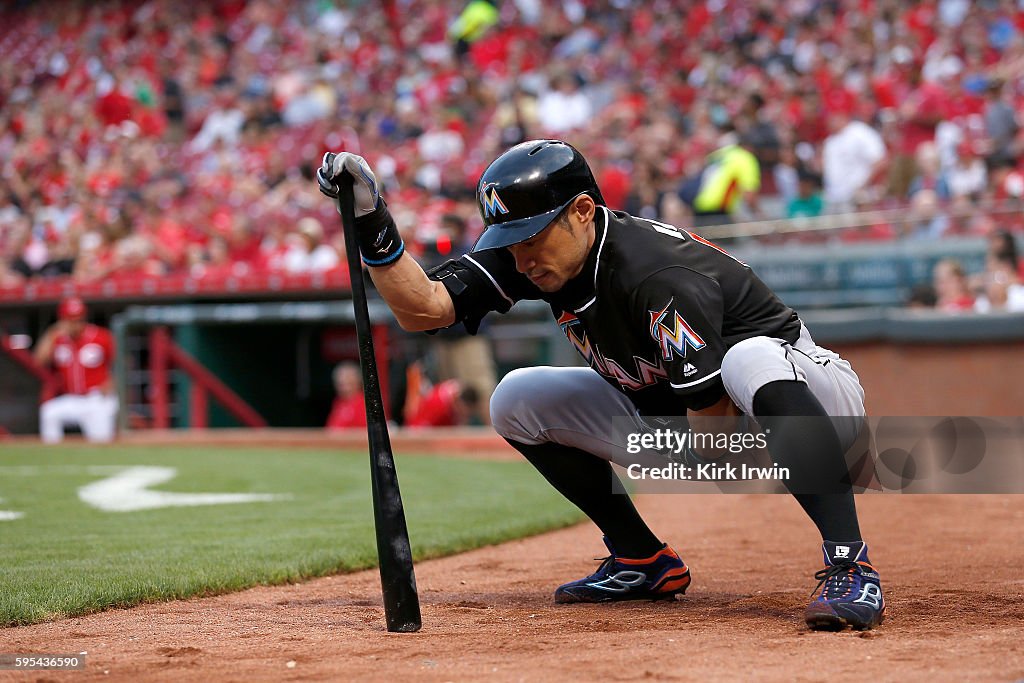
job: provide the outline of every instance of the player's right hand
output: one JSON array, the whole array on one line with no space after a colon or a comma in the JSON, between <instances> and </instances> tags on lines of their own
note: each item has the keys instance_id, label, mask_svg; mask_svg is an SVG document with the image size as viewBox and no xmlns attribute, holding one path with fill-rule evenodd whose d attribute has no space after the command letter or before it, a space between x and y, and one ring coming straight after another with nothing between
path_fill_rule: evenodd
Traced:
<instances>
[{"instance_id":1,"label":"player's right hand","mask_svg":"<svg viewBox=\"0 0 1024 683\"><path fill-rule=\"evenodd\" d=\"M321 168L317 172L317 179L320 191L329 197L338 198L340 191L339 184L343 173L347 172L353 179L353 192L356 218L373 213L377 207L380 200L380 195L376 178L366 161L361 156L346 152L334 153L329 152L324 155Z\"/></svg>"}]
</instances>

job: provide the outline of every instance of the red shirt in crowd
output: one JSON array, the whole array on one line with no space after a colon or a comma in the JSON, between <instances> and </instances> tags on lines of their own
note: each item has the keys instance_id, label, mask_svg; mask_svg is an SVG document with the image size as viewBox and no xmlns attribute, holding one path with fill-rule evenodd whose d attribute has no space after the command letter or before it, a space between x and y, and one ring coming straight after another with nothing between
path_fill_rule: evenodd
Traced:
<instances>
[{"instance_id":1,"label":"red shirt in crowd","mask_svg":"<svg viewBox=\"0 0 1024 683\"><path fill-rule=\"evenodd\" d=\"M61 334L56 337L53 353L53 363L61 376L65 393L84 395L95 389L108 389L111 367L114 356L114 343L113 336L109 330L92 324L87 324L80 335L74 338L66 334Z\"/></svg>"},{"instance_id":2,"label":"red shirt in crowd","mask_svg":"<svg viewBox=\"0 0 1024 683\"><path fill-rule=\"evenodd\" d=\"M132 118L133 102L131 99L115 88L108 93L97 100L96 108L96 112L103 124L107 126L116 125Z\"/></svg>"},{"instance_id":3,"label":"red shirt in crowd","mask_svg":"<svg viewBox=\"0 0 1024 683\"><path fill-rule=\"evenodd\" d=\"M937 307L939 310L947 312L963 312L973 310L975 301L973 296L969 294L963 294L954 299L939 303Z\"/></svg>"},{"instance_id":4,"label":"red shirt in crowd","mask_svg":"<svg viewBox=\"0 0 1024 683\"><path fill-rule=\"evenodd\" d=\"M330 430L360 427L365 427L367 423L364 399L362 395L357 394L348 398L336 397L329 415L326 427Z\"/></svg>"},{"instance_id":5,"label":"red shirt in crowd","mask_svg":"<svg viewBox=\"0 0 1024 683\"><path fill-rule=\"evenodd\" d=\"M900 153L907 155L914 155L921 144L934 140L937 124L945 117L948 98L946 91L943 87L935 83L925 82L909 94L905 104L913 111L908 119L901 126Z\"/></svg>"},{"instance_id":6,"label":"red shirt in crowd","mask_svg":"<svg viewBox=\"0 0 1024 683\"><path fill-rule=\"evenodd\" d=\"M455 404L459 397L460 387L458 380L447 380L434 386L421 401L414 415L407 420L406 426L413 427L437 427L454 426L458 424Z\"/></svg>"}]
</instances>

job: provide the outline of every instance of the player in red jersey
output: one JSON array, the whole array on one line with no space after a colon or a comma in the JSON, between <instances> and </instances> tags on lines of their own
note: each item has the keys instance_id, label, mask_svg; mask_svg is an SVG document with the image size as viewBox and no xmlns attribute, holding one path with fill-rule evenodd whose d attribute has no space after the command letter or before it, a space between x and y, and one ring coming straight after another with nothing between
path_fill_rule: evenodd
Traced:
<instances>
[{"instance_id":1,"label":"player in red jersey","mask_svg":"<svg viewBox=\"0 0 1024 683\"><path fill-rule=\"evenodd\" d=\"M43 334L34 352L35 359L41 364L54 366L61 376L61 394L40 405L40 432L44 442L54 443L62 441L66 425L77 425L87 440L95 442L110 442L115 436L118 402L111 373L114 355L114 341L110 330L86 322L87 309L81 299L74 297L63 300L58 309L58 321Z\"/></svg>"}]
</instances>

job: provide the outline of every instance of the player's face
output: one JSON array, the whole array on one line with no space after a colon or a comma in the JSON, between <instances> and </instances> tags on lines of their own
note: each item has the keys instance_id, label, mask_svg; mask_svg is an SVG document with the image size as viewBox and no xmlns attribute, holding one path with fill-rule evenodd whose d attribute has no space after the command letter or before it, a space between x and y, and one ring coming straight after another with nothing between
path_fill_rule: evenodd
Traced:
<instances>
[{"instance_id":1,"label":"player's face","mask_svg":"<svg viewBox=\"0 0 1024 683\"><path fill-rule=\"evenodd\" d=\"M335 385L338 395L345 398L358 394L361 390L361 379L360 372L355 366L343 366L336 371L335 376Z\"/></svg>"},{"instance_id":2,"label":"player's face","mask_svg":"<svg viewBox=\"0 0 1024 683\"><path fill-rule=\"evenodd\" d=\"M582 195L567 210L562 217L556 219L543 230L531 239L508 247L516 262L516 269L527 276L536 287L544 292L556 292L581 271L594 240L594 228L593 219L596 207L590 196Z\"/></svg>"},{"instance_id":3,"label":"player's face","mask_svg":"<svg viewBox=\"0 0 1024 683\"><path fill-rule=\"evenodd\" d=\"M67 319L65 322L65 332L70 336L76 338L81 335L85 328L86 323L84 319L77 318L73 319Z\"/></svg>"}]
</instances>

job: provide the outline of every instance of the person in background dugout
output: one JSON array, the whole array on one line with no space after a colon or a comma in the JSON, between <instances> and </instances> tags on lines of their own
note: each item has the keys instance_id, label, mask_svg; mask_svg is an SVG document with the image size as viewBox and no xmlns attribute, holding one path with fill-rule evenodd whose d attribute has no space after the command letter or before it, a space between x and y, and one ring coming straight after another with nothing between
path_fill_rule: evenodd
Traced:
<instances>
[{"instance_id":1,"label":"person in background dugout","mask_svg":"<svg viewBox=\"0 0 1024 683\"><path fill-rule=\"evenodd\" d=\"M333 381L337 395L332 406L326 425L327 430L336 430L361 427L365 427L367 423L362 381L360 368L356 363L349 361L338 364L333 371Z\"/></svg>"},{"instance_id":2,"label":"person in background dugout","mask_svg":"<svg viewBox=\"0 0 1024 683\"><path fill-rule=\"evenodd\" d=\"M451 379L440 383L434 386L412 406L406 405L409 413L405 423L406 427L451 427L468 425L479 410L480 396L474 387L462 385L459 380Z\"/></svg>"},{"instance_id":3,"label":"person in background dugout","mask_svg":"<svg viewBox=\"0 0 1024 683\"><path fill-rule=\"evenodd\" d=\"M474 393L485 400L473 402L476 412L475 419L482 424L490 424L488 401L497 383L497 378L491 340L484 334L469 335L463 326L455 326L439 330L429 338L428 346L435 377L440 381L457 380L461 386L474 389ZM456 214L445 214L441 219L441 229L435 244L426 244L420 261L426 271L440 266L448 259L472 251L472 240L467 239L467 225L465 219Z\"/></svg>"},{"instance_id":4,"label":"person in background dugout","mask_svg":"<svg viewBox=\"0 0 1024 683\"><path fill-rule=\"evenodd\" d=\"M89 442L109 442L115 437L118 399L114 390L111 372L115 348L113 337L109 330L86 322L87 308L81 299L73 297L61 302L58 311L58 321L43 334L34 351L34 357L40 365L55 367L60 374L63 393L42 403L40 407L40 428L42 440L47 443L57 443L63 439L65 428L70 425L77 426Z\"/></svg>"}]
</instances>

